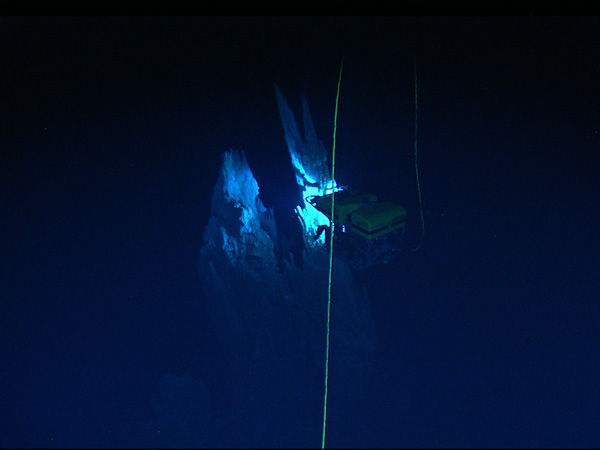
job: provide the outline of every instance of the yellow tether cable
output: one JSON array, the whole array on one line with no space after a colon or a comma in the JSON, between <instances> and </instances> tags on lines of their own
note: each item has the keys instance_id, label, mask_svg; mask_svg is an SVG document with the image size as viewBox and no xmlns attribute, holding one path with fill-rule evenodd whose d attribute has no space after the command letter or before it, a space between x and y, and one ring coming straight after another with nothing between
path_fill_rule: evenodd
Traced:
<instances>
[{"instance_id":1,"label":"yellow tether cable","mask_svg":"<svg viewBox=\"0 0 600 450\"><path fill-rule=\"evenodd\" d=\"M332 166L331 175L332 183L331 206L330 235L328 292L327 315L326 353L325 370L325 386L323 416L322 441L322 450L325 446L327 413L328 382L329 364L330 332L331 293L332 283L333 253L334 239L334 216L335 194L335 163L337 120L339 98L342 75L344 56L342 58L339 74L334 115L333 141L332 156Z\"/></svg>"},{"instance_id":2,"label":"yellow tether cable","mask_svg":"<svg viewBox=\"0 0 600 450\"><path fill-rule=\"evenodd\" d=\"M422 206L420 185L419 178L418 168L417 163L417 121L418 117L417 88L417 71L416 54L414 54L414 73L415 103L415 117L414 140L414 159L416 178L417 183L419 204L421 221L421 226L422 230L420 244L410 251L417 251L421 246L423 244L425 231L424 224L424 219Z\"/></svg>"}]
</instances>

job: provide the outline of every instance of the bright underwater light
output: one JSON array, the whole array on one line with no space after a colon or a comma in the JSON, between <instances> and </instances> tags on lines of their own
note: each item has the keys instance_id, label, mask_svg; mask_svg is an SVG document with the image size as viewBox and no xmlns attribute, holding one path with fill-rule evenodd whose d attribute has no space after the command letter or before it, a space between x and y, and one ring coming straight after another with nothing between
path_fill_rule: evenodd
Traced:
<instances>
[{"instance_id":1,"label":"bright underwater light","mask_svg":"<svg viewBox=\"0 0 600 450\"><path fill-rule=\"evenodd\" d=\"M332 193L342 191L345 187L338 187L335 180L328 180L324 187L311 185L304 185L304 189L302 195L304 205L296 207L296 212L300 220L305 231L309 235L315 235L317 228L321 225L325 225L330 226L330 219L313 206L309 201L311 198L319 196L328 195ZM324 243L325 235L323 234L314 242Z\"/></svg>"}]
</instances>

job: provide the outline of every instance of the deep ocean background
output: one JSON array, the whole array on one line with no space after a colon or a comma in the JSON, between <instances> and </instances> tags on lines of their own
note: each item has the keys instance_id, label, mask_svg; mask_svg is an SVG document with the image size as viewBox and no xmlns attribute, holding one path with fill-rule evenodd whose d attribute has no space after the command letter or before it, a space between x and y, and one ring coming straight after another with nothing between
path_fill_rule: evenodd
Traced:
<instances>
[{"instance_id":1,"label":"deep ocean background","mask_svg":"<svg viewBox=\"0 0 600 450\"><path fill-rule=\"evenodd\" d=\"M600 19L596 17L247 17L0 17L1 272L0 439L1 447L85 447L244 446L220 430L203 430L194 405L210 403L217 410L225 384L227 357L215 343L196 267L222 153L230 148L243 149L261 188L263 204L275 207L280 233L294 235L296 190L272 85L276 82L294 110L300 111L301 95L306 95L319 136L331 149L336 85L341 56L345 54L338 123L336 172L339 184L365 189L403 204L408 211L407 245L414 248L421 238L414 163L414 56L418 72L418 162L426 234L422 248L357 275L367 288L377 327L376 376L353 423L330 423L328 446L391 447L598 447L600 443L599 223L600 77ZM320 446L321 429L315 429L315 447Z\"/></svg>"}]
</instances>

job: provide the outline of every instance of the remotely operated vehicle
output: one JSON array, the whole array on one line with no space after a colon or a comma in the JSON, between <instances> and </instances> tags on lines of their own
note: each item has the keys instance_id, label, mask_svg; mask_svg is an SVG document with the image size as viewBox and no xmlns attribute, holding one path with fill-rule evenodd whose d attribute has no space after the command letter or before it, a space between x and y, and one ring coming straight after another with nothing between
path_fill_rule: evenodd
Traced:
<instances>
[{"instance_id":1,"label":"remotely operated vehicle","mask_svg":"<svg viewBox=\"0 0 600 450\"><path fill-rule=\"evenodd\" d=\"M376 195L359 191L343 190L335 193L334 206L334 245L335 255L348 262L354 269L362 270L374 265L387 263L401 252L404 237L407 213L403 207L391 201L379 201ZM309 203L326 216L331 221L332 193L321 196L313 196L308 198ZM325 242L324 249L329 251L330 230L329 226L321 226L317 231L316 240L320 237L321 233L325 232Z\"/></svg>"}]
</instances>

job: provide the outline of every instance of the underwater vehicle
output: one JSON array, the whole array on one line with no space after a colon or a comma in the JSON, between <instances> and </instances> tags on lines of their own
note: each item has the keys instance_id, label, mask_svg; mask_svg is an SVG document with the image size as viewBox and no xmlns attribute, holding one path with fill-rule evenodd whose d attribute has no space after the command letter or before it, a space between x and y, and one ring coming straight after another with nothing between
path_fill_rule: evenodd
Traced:
<instances>
[{"instance_id":1,"label":"underwater vehicle","mask_svg":"<svg viewBox=\"0 0 600 450\"><path fill-rule=\"evenodd\" d=\"M403 207L391 201L379 201L376 195L359 191L343 190L335 193L334 206L334 247L336 256L348 262L354 269L361 270L374 265L387 263L401 252L405 230L407 213ZM306 200L331 221L332 199L332 193L326 195L310 197ZM329 226L320 226L314 240L319 238L321 234L325 231L325 240L324 249L328 251L330 236Z\"/></svg>"}]
</instances>

